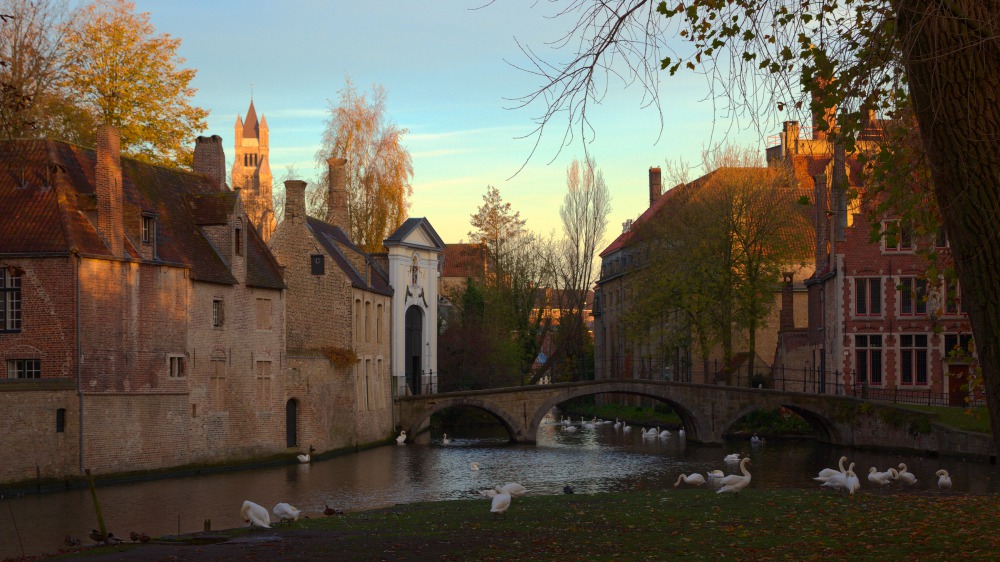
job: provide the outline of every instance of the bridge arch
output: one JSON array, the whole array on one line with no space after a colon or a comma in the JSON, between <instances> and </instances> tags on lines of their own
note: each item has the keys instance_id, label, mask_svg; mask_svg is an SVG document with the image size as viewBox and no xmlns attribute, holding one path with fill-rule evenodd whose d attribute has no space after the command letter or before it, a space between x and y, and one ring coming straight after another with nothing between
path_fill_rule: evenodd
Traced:
<instances>
[{"instance_id":1,"label":"bridge arch","mask_svg":"<svg viewBox=\"0 0 1000 562\"><path fill-rule=\"evenodd\" d=\"M523 441L525 437L520 422L513 417L510 413L492 402L469 397L457 397L449 399L438 401L418 418L409 421L411 425L402 428L410 435L416 436L419 428L423 427L430 419L433 414L452 407L469 407L481 410L495 417L506 429L512 441Z\"/></svg>"},{"instance_id":2,"label":"bridge arch","mask_svg":"<svg viewBox=\"0 0 1000 562\"><path fill-rule=\"evenodd\" d=\"M543 418L552 408L563 402L580 397L599 394L624 394L651 398L668 404L680 418L689 439L693 441L702 441L707 434L707 428L693 410L664 391L659 392L637 389L635 384L623 383L621 385L609 384L598 390L591 388L578 388L570 389L547 400L535 411L526 430L534 441Z\"/></svg>"},{"instance_id":3,"label":"bridge arch","mask_svg":"<svg viewBox=\"0 0 1000 562\"><path fill-rule=\"evenodd\" d=\"M744 417L756 411L773 409L780 406L788 409L801 417L811 426L820 442L827 443L841 443L847 440L838 426L830 419L826 413L788 401L769 401L751 404L740 409L719 424L719 429L722 434L728 433L730 427Z\"/></svg>"}]
</instances>

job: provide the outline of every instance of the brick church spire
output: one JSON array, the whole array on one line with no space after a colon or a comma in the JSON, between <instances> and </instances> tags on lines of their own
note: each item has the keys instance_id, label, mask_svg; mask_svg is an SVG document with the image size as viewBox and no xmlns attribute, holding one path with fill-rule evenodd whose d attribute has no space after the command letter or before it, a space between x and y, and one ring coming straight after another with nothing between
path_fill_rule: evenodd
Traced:
<instances>
[{"instance_id":1,"label":"brick church spire","mask_svg":"<svg viewBox=\"0 0 1000 562\"><path fill-rule=\"evenodd\" d=\"M259 119L252 98L245 119L238 116L234 128L235 154L232 172L233 188L240 188L244 208L265 241L270 238L276 225L273 209L272 190L272 177L269 162L269 132L266 119L263 115Z\"/></svg>"}]
</instances>

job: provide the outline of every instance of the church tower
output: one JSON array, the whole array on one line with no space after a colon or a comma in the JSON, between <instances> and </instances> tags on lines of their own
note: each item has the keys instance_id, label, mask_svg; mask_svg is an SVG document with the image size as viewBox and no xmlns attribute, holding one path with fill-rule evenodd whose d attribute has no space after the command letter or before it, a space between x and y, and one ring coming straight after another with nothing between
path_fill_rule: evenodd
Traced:
<instances>
[{"instance_id":1,"label":"church tower","mask_svg":"<svg viewBox=\"0 0 1000 562\"><path fill-rule=\"evenodd\" d=\"M245 210L265 241L269 239L276 226L276 221L273 210L272 189L272 176L269 163L269 132L266 118L262 115L259 123L252 99L245 120L238 116L235 125L235 157L232 172L233 189L241 189L241 196Z\"/></svg>"}]
</instances>

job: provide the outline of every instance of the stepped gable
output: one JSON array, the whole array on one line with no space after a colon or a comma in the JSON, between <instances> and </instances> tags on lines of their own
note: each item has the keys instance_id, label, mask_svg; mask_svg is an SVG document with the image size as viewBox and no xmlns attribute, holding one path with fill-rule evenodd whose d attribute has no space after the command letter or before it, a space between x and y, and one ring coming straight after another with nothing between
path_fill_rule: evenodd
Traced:
<instances>
[{"instance_id":1,"label":"stepped gable","mask_svg":"<svg viewBox=\"0 0 1000 562\"><path fill-rule=\"evenodd\" d=\"M371 269L370 282L366 284L363 272L359 272L352 263L350 258L344 254L344 251L353 252L370 260L372 259L354 245L340 228L313 217L307 217L307 226L315 239L319 242L341 270L347 275L354 287L390 296L393 294L393 290L384 271L374 263Z\"/></svg>"}]
</instances>

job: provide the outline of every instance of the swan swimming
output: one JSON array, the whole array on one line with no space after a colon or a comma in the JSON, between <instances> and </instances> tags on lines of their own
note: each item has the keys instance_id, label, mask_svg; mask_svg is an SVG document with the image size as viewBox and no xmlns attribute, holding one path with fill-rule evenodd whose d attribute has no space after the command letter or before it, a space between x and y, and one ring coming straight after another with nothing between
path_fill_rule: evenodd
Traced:
<instances>
[{"instance_id":1,"label":"swan swimming","mask_svg":"<svg viewBox=\"0 0 1000 562\"><path fill-rule=\"evenodd\" d=\"M471 462L470 465L470 469L473 471L478 471L480 468L478 463L476 462Z\"/></svg>"},{"instance_id":2,"label":"swan swimming","mask_svg":"<svg viewBox=\"0 0 1000 562\"><path fill-rule=\"evenodd\" d=\"M299 520L302 511L287 503L282 502L277 504L273 507L272 512L281 522L290 521L288 522Z\"/></svg>"},{"instance_id":3,"label":"swan swimming","mask_svg":"<svg viewBox=\"0 0 1000 562\"><path fill-rule=\"evenodd\" d=\"M732 463L736 463L740 462L740 454L738 453L728 454L724 459L724 462Z\"/></svg>"},{"instance_id":4,"label":"swan swimming","mask_svg":"<svg viewBox=\"0 0 1000 562\"><path fill-rule=\"evenodd\" d=\"M678 435L683 438L684 437L686 436L686 432L684 428L683 427L678 430Z\"/></svg>"},{"instance_id":5,"label":"swan swimming","mask_svg":"<svg viewBox=\"0 0 1000 562\"><path fill-rule=\"evenodd\" d=\"M672 433L668 430L664 429L659 433L659 437L662 438L666 438L670 436Z\"/></svg>"},{"instance_id":6,"label":"swan swimming","mask_svg":"<svg viewBox=\"0 0 1000 562\"><path fill-rule=\"evenodd\" d=\"M247 500L243 502L240 513L242 521L250 523L250 529L257 527L266 528L270 529L270 516L265 508L251 501Z\"/></svg>"},{"instance_id":7,"label":"swan swimming","mask_svg":"<svg viewBox=\"0 0 1000 562\"><path fill-rule=\"evenodd\" d=\"M680 474L677 480L674 485L675 488L679 486L682 482L689 485L700 486L704 485L706 482L705 478L701 474L693 473L689 475Z\"/></svg>"},{"instance_id":8,"label":"swan swimming","mask_svg":"<svg viewBox=\"0 0 1000 562\"><path fill-rule=\"evenodd\" d=\"M737 497L739 491L748 486L751 480L751 475L745 466L750 462L749 457L744 457L740 462L740 469L743 475L730 475L720 480L722 487L718 489L716 493L735 493Z\"/></svg>"},{"instance_id":9,"label":"swan swimming","mask_svg":"<svg viewBox=\"0 0 1000 562\"><path fill-rule=\"evenodd\" d=\"M495 516L506 513L511 503L511 495L507 493L497 493L492 500L490 511L495 514Z\"/></svg>"},{"instance_id":10,"label":"swan swimming","mask_svg":"<svg viewBox=\"0 0 1000 562\"><path fill-rule=\"evenodd\" d=\"M443 445L447 445L451 443L451 439L449 438L448 437L446 433L444 435L443 433L442 443Z\"/></svg>"},{"instance_id":11,"label":"swan swimming","mask_svg":"<svg viewBox=\"0 0 1000 562\"><path fill-rule=\"evenodd\" d=\"M396 443L400 445L405 444L406 438L406 434L405 430L401 430L400 434L396 439Z\"/></svg>"},{"instance_id":12,"label":"swan swimming","mask_svg":"<svg viewBox=\"0 0 1000 562\"><path fill-rule=\"evenodd\" d=\"M952 485L952 480L947 470L941 469L934 474L939 477L938 481L938 485L939 489L951 489Z\"/></svg>"}]
</instances>

